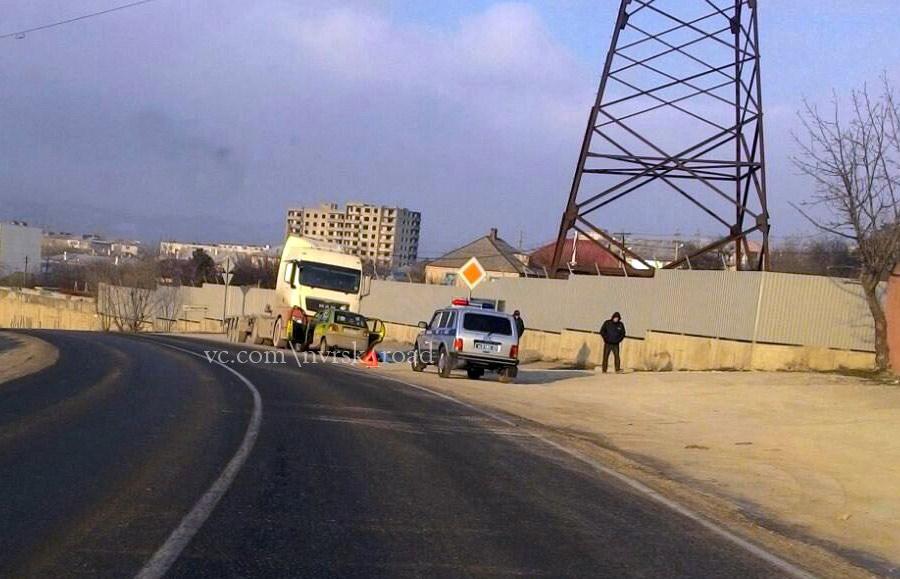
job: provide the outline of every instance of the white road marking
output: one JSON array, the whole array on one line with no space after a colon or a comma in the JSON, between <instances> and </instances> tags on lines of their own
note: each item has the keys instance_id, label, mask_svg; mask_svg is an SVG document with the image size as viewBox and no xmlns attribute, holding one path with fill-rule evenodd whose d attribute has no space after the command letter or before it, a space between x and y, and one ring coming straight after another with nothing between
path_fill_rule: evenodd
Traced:
<instances>
[{"instance_id":1,"label":"white road marking","mask_svg":"<svg viewBox=\"0 0 900 579\"><path fill-rule=\"evenodd\" d=\"M709 531L745 550L790 576L800 579L815 579L815 575L722 527L675 501L668 498L641 482L606 466L595 460L575 450L564 446L542 435L525 430L530 436L571 457L590 466L596 470L623 483L638 493L697 523ZM421 385L415 384L390 376L378 373L378 377L402 384L450 401L510 426L515 426L515 423L501 416L452 396Z\"/></svg>"},{"instance_id":2,"label":"white road marking","mask_svg":"<svg viewBox=\"0 0 900 579\"><path fill-rule=\"evenodd\" d=\"M240 446L220 475L186 515L164 543L136 575L136 579L156 579L164 576L208 518L228 489L245 463L257 439L262 419L262 403L260 395L254 384L240 373L225 364L213 361L240 379L252 394L254 405L250 421ZM187 349L153 340L156 344L176 350L204 359L204 356Z\"/></svg>"}]
</instances>

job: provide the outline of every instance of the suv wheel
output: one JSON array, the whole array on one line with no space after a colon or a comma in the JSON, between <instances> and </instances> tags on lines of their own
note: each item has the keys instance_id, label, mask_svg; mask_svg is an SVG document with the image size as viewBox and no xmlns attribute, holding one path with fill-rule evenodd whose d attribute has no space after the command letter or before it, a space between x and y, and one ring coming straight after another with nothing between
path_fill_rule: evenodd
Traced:
<instances>
[{"instance_id":1,"label":"suv wheel","mask_svg":"<svg viewBox=\"0 0 900 579\"><path fill-rule=\"evenodd\" d=\"M438 369L440 377L445 378L450 378L453 367L453 364L451 356L443 346L439 351L438 365Z\"/></svg>"},{"instance_id":2,"label":"suv wheel","mask_svg":"<svg viewBox=\"0 0 900 579\"><path fill-rule=\"evenodd\" d=\"M411 369L415 372L421 372L425 369L426 365L422 360L418 348L415 348L412 353L410 359Z\"/></svg>"},{"instance_id":3,"label":"suv wheel","mask_svg":"<svg viewBox=\"0 0 900 579\"><path fill-rule=\"evenodd\" d=\"M507 367L501 369L498 374L499 374L499 381L502 383L508 383L512 382L517 375L517 367Z\"/></svg>"}]
</instances>

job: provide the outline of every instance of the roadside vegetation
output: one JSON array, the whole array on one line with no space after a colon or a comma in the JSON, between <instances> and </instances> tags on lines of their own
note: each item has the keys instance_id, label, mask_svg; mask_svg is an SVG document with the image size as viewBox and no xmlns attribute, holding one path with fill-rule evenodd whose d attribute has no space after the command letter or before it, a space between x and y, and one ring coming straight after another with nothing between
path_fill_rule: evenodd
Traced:
<instances>
[{"instance_id":1,"label":"roadside vegetation","mask_svg":"<svg viewBox=\"0 0 900 579\"><path fill-rule=\"evenodd\" d=\"M859 270L858 274L874 324L875 336L876 371L889 372L890 361L886 315L879 294L880 283L886 280L900 259L900 105L894 88L884 75L878 94L872 94L866 86L850 93L849 110L845 110L839 97L835 95L830 106L824 110L808 101L799 115L804 131L795 137L801 153L793 159L795 166L815 183L815 192L810 201L794 206L822 231L841 239L855 247Z\"/></svg>"}]
</instances>

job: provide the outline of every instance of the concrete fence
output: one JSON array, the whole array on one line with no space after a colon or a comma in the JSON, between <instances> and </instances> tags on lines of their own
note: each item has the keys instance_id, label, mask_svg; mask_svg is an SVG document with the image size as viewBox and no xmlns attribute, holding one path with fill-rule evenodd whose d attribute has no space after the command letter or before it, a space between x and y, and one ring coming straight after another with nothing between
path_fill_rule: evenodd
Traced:
<instances>
[{"instance_id":1,"label":"concrete fence","mask_svg":"<svg viewBox=\"0 0 900 579\"><path fill-rule=\"evenodd\" d=\"M774 273L738 272L659 271L654 278L626 278L579 276L566 280L503 278L486 282L476 289L474 297L496 300L504 311L521 310L529 329L520 346L525 357L564 360L585 365L597 364L602 348L595 331L614 310L622 313L629 335L623 350L624 360L630 367L648 369L807 369L867 368L873 366L874 337L871 319L860 285L850 280ZM221 316L261 313L276 303L274 290L230 287L226 302L224 285L205 284L202 288L164 288L148 327L158 331L221 331ZM387 321L388 338L410 343L418 332L416 324L457 297L466 297L465 290L454 287L372 280L361 302L362 314ZM0 290L0 327L52 327L74 329L100 329L96 305L64 297L50 298Z\"/></svg>"},{"instance_id":2,"label":"concrete fence","mask_svg":"<svg viewBox=\"0 0 900 579\"><path fill-rule=\"evenodd\" d=\"M627 338L621 348L622 365L626 368L651 371L728 370L798 371L802 370L831 371L846 369L870 369L874 363L874 353L818 347L767 344L648 331L642 338ZM603 343L598 333L575 330L552 332L528 329L520 342L520 359L524 362L543 361L561 361L585 368L599 366L602 362ZM411 343L421 330L416 326L386 322L387 336L397 341Z\"/></svg>"},{"instance_id":3,"label":"concrete fence","mask_svg":"<svg viewBox=\"0 0 900 579\"><path fill-rule=\"evenodd\" d=\"M39 290L0 288L0 328L37 328L83 330L100 330L101 326L97 315L95 301L92 299Z\"/></svg>"}]
</instances>

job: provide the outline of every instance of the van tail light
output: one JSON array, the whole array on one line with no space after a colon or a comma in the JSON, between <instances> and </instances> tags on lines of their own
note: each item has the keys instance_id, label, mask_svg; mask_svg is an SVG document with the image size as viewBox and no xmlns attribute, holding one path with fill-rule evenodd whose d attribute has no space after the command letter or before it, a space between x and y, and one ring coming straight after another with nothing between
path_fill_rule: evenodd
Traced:
<instances>
[{"instance_id":1,"label":"van tail light","mask_svg":"<svg viewBox=\"0 0 900 579\"><path fill-rule=\"evenodd\" d=\"M513 358L517 358L518 356L518 345L512 345L510 349L510 357Z\"/></svg>"},{"instance_id":2,"label":"van tail light","mask_svg":"<svg viewBox=\"0 0 900 579\"><path fill-rule=\"evenodd\" d=\"M463 349L463 340L460 338L456 338L453 344L454 350L458 351L462 351Z\"/></svg>"}]
</instances>

